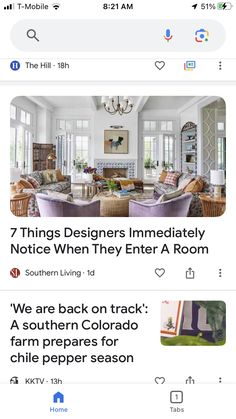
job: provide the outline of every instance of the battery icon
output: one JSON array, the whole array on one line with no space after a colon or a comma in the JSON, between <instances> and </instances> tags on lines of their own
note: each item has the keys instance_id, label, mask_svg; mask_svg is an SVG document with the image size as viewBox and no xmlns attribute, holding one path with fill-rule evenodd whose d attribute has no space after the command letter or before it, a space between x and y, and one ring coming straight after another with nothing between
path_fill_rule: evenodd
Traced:
<instances>
[{"instance_id":1,"label":"battery icon","mask_svg":"<svg viewBox=\"0 0 236 419\"><path fill-rule=\"evenodd\" d=\"M233 6L234 5L230 2L221 2L217 3L217 9L220 10L231 10Z\"/></svg>"}]
</instances>

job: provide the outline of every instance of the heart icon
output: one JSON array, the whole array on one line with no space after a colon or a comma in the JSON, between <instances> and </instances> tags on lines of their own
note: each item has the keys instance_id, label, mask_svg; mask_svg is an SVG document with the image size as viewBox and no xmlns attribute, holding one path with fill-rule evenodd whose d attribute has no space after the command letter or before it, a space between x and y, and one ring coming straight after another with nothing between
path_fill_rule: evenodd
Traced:
<instances>
[{"instance_id":1,"label":"heart icon","mask_svg":"<svg viewBox=\"0 0 236 419\"><path fill-rule=\"evenodd\" d=\"M156 60L155 65L158 70L162 70L164 68L165 64L165 62L163 61L157 61Z\"/></svg>"},{"instance_id":2,"label":"heart icon","mask_svg":"<svg viewBox=\"0 0 236 419\"><path fill-rule=\"evenodd\" d=\"M156 377L155 380L156 384L164 384L165 382L165 378L163 377Z\"/></svg>"},{"instance_id":3,"label":"heart icon","mask_svg":"<svg viewBox=\"0 0 236 419\"><path fill-rule=\"evenodd\" d=\"M156 268L155 271L156 275L160 278L161 277L165 274L165 269L163 268Z\"/></svg>"}]
</instances>

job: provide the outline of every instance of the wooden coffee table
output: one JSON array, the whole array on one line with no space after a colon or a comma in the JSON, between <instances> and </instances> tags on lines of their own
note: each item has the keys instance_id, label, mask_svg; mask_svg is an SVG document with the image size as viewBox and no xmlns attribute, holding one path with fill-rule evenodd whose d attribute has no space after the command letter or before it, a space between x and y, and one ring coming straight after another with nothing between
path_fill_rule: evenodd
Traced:
<instances>
[{"instance_id":1,"label":"wooden coffee table","mask_svg":"<svg viewBox=\"0 0 236 419\"><path fill-rule=\"evenodd\" d=\"M200 194L199 197L202 205L203 211L203 216L206 217L216 217L220 216L225 212L226 204L226 198L224 197L219 198L215 198L211 196L208 194Z\"/></svg>"}]
</instances>

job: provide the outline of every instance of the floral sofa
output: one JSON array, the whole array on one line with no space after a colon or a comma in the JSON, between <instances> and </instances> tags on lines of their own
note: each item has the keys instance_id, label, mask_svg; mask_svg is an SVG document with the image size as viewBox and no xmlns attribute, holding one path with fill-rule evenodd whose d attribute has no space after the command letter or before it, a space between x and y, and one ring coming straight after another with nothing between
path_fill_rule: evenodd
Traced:
<instances>
[{"instance_id":1,"label":"floral sofa","mask_svg":"<svg viewBox=\"0 0 236 419\"><path fill-rule=\"evenodd\" d=\"M201 202L199 196L200 193L205 193L209 192L210 188L209 181L205 176L199 176L187 173L181 173L178 179L176 186L171 185L161 181L157 181L154 185L154 191L153 195L154 199L158 199L161 195L170 193L182 188L181 187L181 184L187 183L187 179L189 179L189 184L193 181L197 179L197 178L201 180L203 185L202 189L197 192L192 192L192 199L189 210L188 217L202 217L203 215L202 207ZM183 190L185 192L184 187Z\"/></svg>"},{"instance_id":2,"label":"floral sofa","mask_svg":"<svg viewBox=\"0 0 236 419\"><path fill-rule=\"evenodd\" d=\"M44 193L49 190L63 193L67 194L71 192L71 176L64 175L64 180L57 181L53 181L50 183L44 183L45 179L43 175L43 171L35 171L31 173L26 175L21 175L21 178L26 179L29 177L34 178L38 183L40 185L39 188L27 189L23 189L23 192L31 193L31 198L29 203L28 214L29 217L39 217L40 214L37 203L36 196L37 193Z\"/></svg>"}]
</instances>

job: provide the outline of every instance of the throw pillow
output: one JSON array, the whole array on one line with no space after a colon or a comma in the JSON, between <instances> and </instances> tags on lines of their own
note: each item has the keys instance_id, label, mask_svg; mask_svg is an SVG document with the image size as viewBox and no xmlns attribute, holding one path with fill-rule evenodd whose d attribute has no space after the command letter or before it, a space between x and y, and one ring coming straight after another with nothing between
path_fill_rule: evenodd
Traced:
<instances>
[{"instance_id":1,"label":"throw pillow","mask_svg":"<svg viewBox=\"0 0 236 419\"><path fill-rule=\"evenodd\" d=\"M28 176L27 175L26 179L32 186L35 190L36 189L40 188L40 184L39 183L34 177Z\"/></svg>"},{"instance_id":2,"label":"throw pillow","mask_svg":"<svg viewBox=\"0 0 236 419\"><path fill-rule=\"evenodd\" d=\"M20 178L20 181L19 181L15 184L16 188L16 190L25 189L33 189L33 188L32 184L28 181L26 179Z\"/></svg>"},{"instance_id":3,"label":"throw pillow","mask_svg":"<svg viewBox=\"0 0 236 419\"><path fill-rule=\"evenodd\" d=\"M47 170L43 171L43 183L46 184L56 183L57 181L56 171L54 170Z\"/></svg>"},{"instance_id":4,"label":"throw pillow","mask_svg":"<svg viewBox=\"0 0 236 419\"><path fill-rule=\"evenodd\" d=\"M42 185L43 183L43 176L42 171L35 171L29 174L28 175L32 177L37 180L37 182L40 184L38 185Z\"/></svg>"},{"instance_id":5,"label":"throw pillow","mask_svg":"<svg viewBox=\"0 0 236 419\"><path fill-rule=\"evenodd\" d=\"M178 190L182 189L183 191L184 189L188 184L189 186L189 183L193 181L193 178L191 177L187 178L185 178L180 181L179 180L178 186Z\"/></svg>"},{"instance_id":6,"label":"throw pillow","mask_svg":"<svg viewBox=\"0 0 236 419\"><path fill-rule=\"evenodd\" d=\"M176 190L176 191L168 193L161 195L162 196L158 199L158 203L162 202L166 202L167 201L178 197L182 195L183 193L183 191L181 190Z\"/></svg>"},{"instance_id":7,"label":"throw pillow","mask_svg":"<svg viewBox=\"0 0 236 419\"><path fill-rule=\"evenodd\" d=\"M180 173L178 172L168 172L166 177L164 181L164 184L172 185L173 186L177 186L178 178L180 177Z\"/></svg>"},{"instance_id":8,"label":"throw pillow","mask_svg":"<svg viewBox=\"0 0 236 419\"><path fill-rule=\"evenodd\" d=\"M162 170L162 172L160 174L159 178L159 182L164 183L165 180L168 173L166 170Z\"/></svg>"},{"instance_id":9,"label":"throw pillow","mask_svg":"<svg viewBox=\"0 0 236 419\"><path fill-rule=\"evenodd\" d=\"M194 193L201 192L203 190L204 182L201 178L202 177L197 177L196 179L191 182L185 187L184 191L185 193L188 192Z\"/></svg>"},{"instance_id":10,"label":"throw pillow","mask_svg":"<svg viewBox=\"0 0 236 419\"><path fill-rule=\"evenodd\" d=\"M56 169L55 171L56 173L56 177L58 182L66 180L65 179L65 178L62 174L60 169Z\"/></svg>"},{"instance_id":11,"label":"throw pillow","mask_svg":"<svg viewBox=\"0 0 236 419\"><path fill-rule=\"evenodd\" d=\"M48 190L47 193L47 195L54 199L61 200L61 201L74 202L74 201L73 197L71 193L69 194L64 194L59 192L53 191Z\"/></svg>"},{"instance_id":12,"label":"throw pillow","mask_svg":"<svg viewBox=\"0 0 236 419\"><path fill-rule=\"evenodd\" d=\"M120 180L120 185L122 190L125 190L130 191L135 190L135 186L133 182L134 181L129 180L125 179L127 180Z\"/></svg>"},{"instance_id":13,"label":"throw pillow","mask_svg":"<svg viewBox=\"0 0 236 419\"><path fill-rule=\"evenodd\" d=\"M67 193L66 200L69 202L74 202L73 196L70 192L68 195Z\"/></svg>"}]
</instances>

